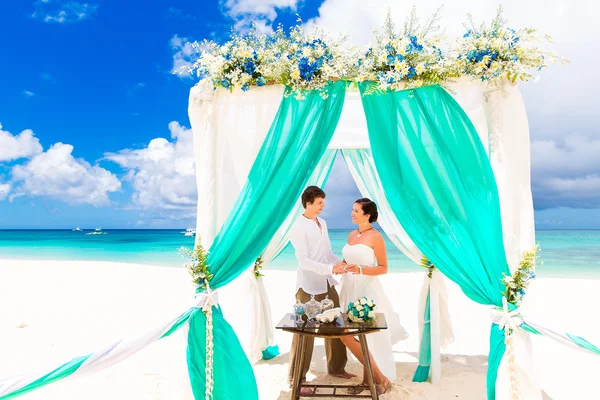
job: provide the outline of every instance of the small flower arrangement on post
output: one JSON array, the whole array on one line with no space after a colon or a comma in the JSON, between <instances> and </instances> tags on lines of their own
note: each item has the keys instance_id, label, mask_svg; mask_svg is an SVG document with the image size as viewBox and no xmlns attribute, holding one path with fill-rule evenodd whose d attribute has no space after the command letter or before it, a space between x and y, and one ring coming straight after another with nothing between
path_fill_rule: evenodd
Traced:
<instances>
[{"instance_id":1,"label":"small flower arrangement on post","mask_svg":"<svg viewBox=\"0 0 600 400\"><path fill-rule=\"evenodd\" d=\"M431 278L432 278L433 271L436 269L435 265L424 256L422 256L420 266L428 270L428 277Z\"/></svg>"},{"instance_id":2,"label":"small flower arrangement on post","mask_svg":"<svg viewBox=\"0 0 600 400\"><path fill-rule=\"evenodd\" d=\"M374 30L374 43L358 61L359 75L358 79L362 81L375 81L377 86L372 89L387 90L401 90L407 88L413 88L440 83L456 74L453 68L454 63L450 60L445 58L439 46L442 37L438 23L440 18L440 9L428 20L424 27L420 27L414 8L401 33L397 33L389 12L382 32Z\"/></svg>"},{"instance_id":3,"label":"small flower arrangement on post","mask_svg":"<svg viewBox=\"0 0 600 400\"><path fill-rule=\"evenodd\" d=\"M531 280L535 278L535 269L539 256L536 254L540 251L539 244L531 250L524 252L523 256L519 264L519 266L512 275L503 274L502 282L506 285L506 291L502 293L506 298L508 302L517 306L520 307L524 296Z\"/></svg>"},{"instance_id":4,"label":"small flower arrangement on post","mask_svg":"<svg viewBox=\"0 0 600 400\"><path fill-rule=\"evenodd\" d=\"M464 74L480 78L483 81L490 81L494 83L500 78L505 78L514 83L518 80L525 81L534 77L529 71L534 70L540 70L548 65L548 62L554 63L559 62L568 64L568 60L533 45L532 43L542 41L535 34L537 29L529 28L516 30L506 27L507 21L502 17L503 7L499 6L496 17L492 20L489 26L482 24L479 28L475 26L471 14L468 15L468 23L464 25L467 30L463 37L459 39L456 46L457 58L460 68ZM551 41L551 37L546 34L545 39Z\"/></svg>"},{"instance_id":5,"label":"small flower arrangement on post","mask_svg":"<svg viewBox=\"0 0 600 400\"><path fill-rule=\"evenodd\" d=\"M263 262L262 257L259 256L255 261L253 269L253 271L255 279L259 279L259 278L264 276L264 274L262 274Z\"/></svg>"},{"instance_id":6,"label":"small flower arrangement on post","mask_svg":"<svg viewBox=\"0 0 600 400\"><path fill-rule=\"evenodd\" d=\"M197 288L196 291L198 293L206 290L211 279L212 279L212 274L208 271L207 257L208 253L206 252L198 239L193 250L182 246L179 250L179 254L185 259L184 265L188 270Z\"/></svg>"},{"instance_id":7,"label":"small flower arrangement on post","mask_svg":"<svg viewBox=\"0 0 600 400\"><path fill-rule=\"evenodd\" d=\"M375 302L371 299L367 297L363 297L348 304L347 312L348 318L351 322L368 322L372 321L375 315L377 308Z\"/></svg>"}]
</instances>

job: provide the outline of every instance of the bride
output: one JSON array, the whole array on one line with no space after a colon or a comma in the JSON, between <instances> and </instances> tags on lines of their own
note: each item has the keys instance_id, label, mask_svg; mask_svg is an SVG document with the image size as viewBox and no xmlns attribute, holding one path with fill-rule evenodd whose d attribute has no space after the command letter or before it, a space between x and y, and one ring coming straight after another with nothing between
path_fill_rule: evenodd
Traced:
<instances>
[{"instance_id":1,"label":"bride","mask_svg":"<svg viewBox=\"0 0 600 400\"><path fill-rule=\"evenodd\" d=\"M376 203L364 197L354 203L351 216L354 224L358 225L358 229L349 234L348 241L342 251L344 260L347 264L341 283L340 303L344 311L349 303L364 296L371 298L376 304L378 313L384 313L389 328L366 336L371 356L371 360L378 392L385 393L396 378L396 367L392 349L393 344L408 337L407 333L400 324L398 315L394 313L390 302L385 294L378 276L386 274L388 270L385 245L383 237L371 224L377 221L378 213ZM356 338L349 336L341 338L344 343L361 363L363 362L360 345ZM362 382L366 381L365 375Z\"/></svg>"}]
</instances>

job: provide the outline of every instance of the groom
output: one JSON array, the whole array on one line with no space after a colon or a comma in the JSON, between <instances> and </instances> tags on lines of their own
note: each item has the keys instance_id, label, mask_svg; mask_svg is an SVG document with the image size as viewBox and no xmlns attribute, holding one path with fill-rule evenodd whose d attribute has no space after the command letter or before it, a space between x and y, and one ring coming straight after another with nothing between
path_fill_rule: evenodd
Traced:
<instances>
[{"instance_id":1,"label":"groom","mask_svg":"<svg viewBox=\"0 0 600 400\"><path fill-rule=\"evenodd\" d=\"M340 274L344 272L345 264L340 261L331 250L331 246L325 221L318 217L325 205L325 193L319 187L311 186L304 190L301 199L305 212L294 224L290 232L289 238L295 250L295 254L299 264L297 271L296 298L305 303L311 299L311 295L315 295L315 300L320 301L327 296L333 301L335 307L339 307L339 297L334 285L338 283L333 278L332 274ZM338 339L325 339L325 343L328 371L330 375L348 379L356 376L345 371L347 360L346 346ZM309 369L313 351L314 341L313 337L308 336L301 375L304 379ZM296 351L298 344L298 336L294 334L290 359L288 381L292 382ZM303 388L300 393L304 395L313 393L310 388Z\"/></svg>"}]
</instances>

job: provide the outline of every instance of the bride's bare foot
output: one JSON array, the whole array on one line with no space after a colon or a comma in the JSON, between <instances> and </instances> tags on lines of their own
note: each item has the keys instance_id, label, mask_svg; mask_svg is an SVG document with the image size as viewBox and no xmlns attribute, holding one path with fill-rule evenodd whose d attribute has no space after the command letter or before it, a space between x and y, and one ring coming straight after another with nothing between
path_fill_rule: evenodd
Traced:
<instances>
[{"instance_id":1,"label":"bride's bare foot","mask_svg":"<svg viewBox=\"0 0 600 400\"><path fill-rule=\"evenodd\" d=\"M350 379L356 377L357 375L350 373L346 371L343 371L343 373L337 374L329 374L332 376L345 379Z\"/></svg>"},{"instance_id":2,"label":"bride's bare foot","mask_svg":"<svg viewBox=\"0 0 600 400\"><path fill-rule=\"evenodd\" d=\"M391 382L392 381L388 380L387 381L381 384L377 384L376 387L378 394L383 394L390 390L391 386Z\"/></svg>"}]
</instances>

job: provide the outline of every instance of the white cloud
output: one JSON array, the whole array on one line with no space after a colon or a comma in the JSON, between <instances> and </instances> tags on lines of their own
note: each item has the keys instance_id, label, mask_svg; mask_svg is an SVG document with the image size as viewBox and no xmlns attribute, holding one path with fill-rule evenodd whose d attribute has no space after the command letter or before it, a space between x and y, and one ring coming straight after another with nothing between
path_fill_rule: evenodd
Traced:
<instances>
[{"instance_id":1,"label":"white cloud","mask_svg":"<svg viewBox=\"0 0 600 400\"><path fill-rule=\"evenodd\" d=\"M600 60L600 53L588 50L596 47L596 38L600 33L600 25L596 20L600 7L600 3L587 0L576 0L572 2L561 0L529 0L504 4L504 16L512 28L530 27L537 28L540 34L551 34L555 43L542 45L569 59L572 63L566 66L554 65L540 72L541 80L537 83L525 83L520 86L527 109L532 139L532 186L536 208L565 207L600 207L600 189L598 185L600 166L600 136L597 129L598 122L596 93L600 88L595 69L589 66L597 65ZM377 7L363 0L325 0L320 7L317 16L306 23L308 28L316 24L333 32L349 34L349 45L367 45L372 38L372 29L382 27L388 8L399 30L415 5L422 23L442 5L442 1L415 0L402 2L383 0L377 1ZM450 41L463 34L467 13L471 13L476 23L489 22L493 17L500 2L496 1L462 0L443 7L441 24Z\"/></svg>"},{"instance_id":2,"label":"white cloud","mask_svg":"<svg viewBox=\"0 0 600 400\"><path fill-rule=\"evenodd\" d=\"M41 0L34 3L35 10L30 17L47 23L70 23L79 22L91 18L96 12L98 5L77 1L71 1L57 0L53 1L47 0Z\"/></svg>"},{"instance_id":3,"label":"white cloud","mask_svg":"<svg viewBox=\"0 0 600 400\"><path fill-rule=\"evenodd\" d=\"M41 153L43 149L37 137L35 137L33 131L28 129L15 136L13 136L10 132L2 130L2 126L0 123L0 162L12 161L21 158L28 158L36 154Z\"/></svg>"},{"instance_id":4,"label":"white cloud","mask_svg":"<svg viewBox=\"0 0 600 400\"><path fill-rule=\"evenodd\" d=\"M11 184L10 183L6 183L4 184L0 183L0 201L5 200L10 192L11 188Z\"/></svg>"},{"instance_id":5,"label":"white cloud","mask_svg":"<svg viewBox=\"0 0 600 400\"><path fill-rule=\"evenodd\" d=\"M99 206L111 204L107 193L119 191L122 186L116 176L108 171L96 165L92 166L83 159L77 159L72 156L73 146L59 142L50 147L47 151L37 155L24 165L17 165L12 170L12 179L15 186L10 199L26 195L31 196L45 196L63 201L70 204L88 204Z\"/></svg>"},{"instance_id":6,"label":"white cloud","mask_svg":"<svg viewBox=\"0 0 600 400\"><path fill-rule=\"evenodd\" d=\"M23 90L23 92L22 92L24 96L29 97L34 97L35 95L36 94L31 91L27 90Z\"/></svg>"},{"instance_id":7,"label":"white cloud","mask_svg":"<svg viewBox=\"0 0 600 400\"><path fill-rule=\"evenodd\" d=\"M262 31L269 31L274 21L277 17L278 10L285 10L295 12L301 0L227 0L222 3L222 7L225 14L235 20L235 28L238 32L248 29L252 22L256 23L258 29Z\"/></svg>"},{"instance_id":8,"label":"white cloud","mask_svg":"<svg viewBox=\"0 0 600 400\"><path fill-rule=\"evenodd\" d=\"M105 153L105 159L115 162L127 171L125 180L130 181L135 191L132 197L132 202L134 206L146 209L178 209L195 207L197 200L192 130L181 126L178 122L173 121L169 125L172 141L162 138L156 138L150 141L146 148L134 150L128 149L121 150L117 153Z\"/></svg>"},{"instance_id":9,"label":"white cloud","mask_svg":"<svg viewBox=\"0 0 600 400\"><path fill-rule=\"evenodd\" d=\"M192 75L187 70L187 68L191 67L198 58L198 54L190 41L186 38L182 38L175 34L170 41L170 46L173 52L173 65L172 72L174 73L178 71L180 76L188 77Z\"/></svg>"}]
</instances>

